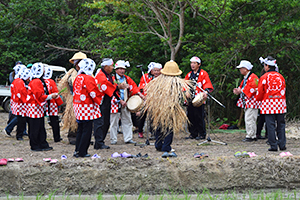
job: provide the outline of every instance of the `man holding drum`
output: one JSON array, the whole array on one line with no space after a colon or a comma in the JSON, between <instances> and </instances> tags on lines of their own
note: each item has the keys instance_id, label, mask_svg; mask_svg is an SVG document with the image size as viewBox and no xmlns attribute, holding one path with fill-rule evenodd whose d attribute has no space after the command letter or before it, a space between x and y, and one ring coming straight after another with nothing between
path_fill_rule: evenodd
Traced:
<instances>
[{"instance_id":1,"label":"man holding drum","mask_svg":"<svg viewBox=\"0 0 300 200\"><path fill-rule=\"evenodd\" d=\"M189 103L188 106L187 111L187 115L190 122L188 129L189 129L190 134L191 135L185 138L188 139L197 139L195 140L205 139L206 135L205 123L204 118L204 105L198 106L200 107L196 107L191 103ZM193 80L196 84L195 92L195 96L202 92L200 88L201 88L207 92L209 92L213 91L213 87L208 74L205 70L201 69L201 59L195 56L190 59L192 71L187 74L185 78L185 80ZM207 97L207 95L204 91L203 96L204 99L208 98Z\"/></svg>"},{"instance_id":2,"label":"man holding drum","mask_svg":"<svg viewBox=\"0 0 300 200\"><path fill-rule=\"evenodd\" d=\"M113 78L114 83L120 84L124 84L128 85L127 89L118 89L118 93L120 96L120 100L118 100L114 97L112 98L111 103L110 126L110 136L111 144L113 145L117 144L117 135L118 123L121 116L122 127L124 140L125 144L133 144L137 143L132 140L133 136L132 128L133 128L131 117L131 114L127 107L127 101L130 96L137 94L142 98L145 98L139 91L139 89L136 84L129 76L125 75L126 67L129 67L130 65L128 61L118 60L115 65L115 70L116 74Z\"/></svg>"}]
</instances>

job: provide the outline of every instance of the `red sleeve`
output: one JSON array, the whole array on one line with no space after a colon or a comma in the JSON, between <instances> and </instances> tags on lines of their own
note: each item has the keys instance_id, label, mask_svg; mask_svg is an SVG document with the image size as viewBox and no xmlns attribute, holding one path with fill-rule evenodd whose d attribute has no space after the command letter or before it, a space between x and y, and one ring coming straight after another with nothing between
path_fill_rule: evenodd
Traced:
<instances>
[{"instance_id":1,"label":"red sleeve","mask_svg":"<svg viewBox=\"0 0 300 200\"><path fill-rule=\"evenodd\" d=\"M102 100L102 98L104 95L104 93L102 92L100 92L99 88L98 88L94 78L92 76L86 75L85 79L86 83L85 81L87 87L86 87L88 92L90 96L96 104L100 105Z\"/></svg>"},{"instance_id":2,"label":"red sleeve","mask_svg":"<svg viewBox=\"0 0 300 200\"><path fill-rule=\"evenodd\" d=\"M17 99L21 99L19 100L23 103L26 103L27 102L26 98L27 100L27 95L28 93L26 88L25 85L24 81L21 79L17 79L14 86L15 88L15 92L14 90L16 100Z\"/></svg>"},{"instance_id":3,"label":"red sleeve","mask_svg":"<svg viewBox=\"0 0 300 200\"><path fill-rule=\"evenodd\" d=\"M258 86L258 82L259 80L257 76L253 73L252 73L248 79L246 85L243 90L243 93L249 98L254 95L255 95L255 90Z\"/></svg>"},{"instance_id":4,"label":"red sleeve","mask_svg":"<svg viewBox=\"0 0 300 200\"><path fill-rule=\"evenodd\" d=\"M47 79L50 81L51 89L51 93L50 91L51 95L53 93L57 93L59 92L56 84L54 80L50 79ZM59 106L63 104L63 100L61 98L59 94L58 98L54 99L57 105Z\"/></svg>"},{"instance_id":5,"label":"red sleeve","mask_svg":"<svg viewBox=\"0 0 300 200\"><path fill-rule=\"evenodd\" d=\"M189 80L191 72L190 72L185 76L185 80Z\"/></svg>"},{"instance_id":6,"label":"red sleeve","mask_svg":"<svg viewBox=\"0 0 300 200\"><path fill-rule=\"evenodd\" d=\"M44 102L45 104L45 101L48 96L48 95L45 94L43 85L41 81L42 80L37 79L33 79L29 84L29 86L31 89L31 91L34 95L34 97L37 102L41 107Z\"/></svg>"},{"instance_id":7,"label":"red sleeve","mask_svg":"<svg viewBox=\"0 0 300 200\"><path fill-rule=\"evenodd\" d=\"M110 97L112 97L114 92L115 91L117 86L108 81L106 76L105 75L102 71L102 68L97 75L96 78L96 84L100 86L99 87L100 91L105 93L106 94Z\"/></svg>"},{"instance_id":8,"label":"red sleeve","mask_svg":"<svg viewBox=\"0 0 300 200\"><path fill-rule=\"evenodd\" d=\"M263 82L266 82L266 76L265 76L266 74L262 76L259 80L258 86L258 90L255 97L257 101L259 101L263 100L264 96L265 92L266 93Z\"/></svg>"},{"instance_id":9,"label":"red sleeve","mask_svg":"<svg viewBox=\"0 0 300 200\"><path fill-rule=\"evenodd\" d=\"M125 75L127 83L129 84L129 90L132 96L133 95L134 95L138 93L139 91L139 89L136 84L130 77Z\"/></svg>"},{"instance_id":10,"label":"red sleeve","mask_svg":"<svg viewBox=\"0 0 300 200\"><path fill-rule=\"evenodd\" d=\"M211 93L213 90L214 89L208 74L207 72L203 70L204 71L204 75L203 73L204 77L205 83L203 83L203 88L204 90L208 88L208 89L212 89L210 91Z\"/></svg>"}]
</instances>

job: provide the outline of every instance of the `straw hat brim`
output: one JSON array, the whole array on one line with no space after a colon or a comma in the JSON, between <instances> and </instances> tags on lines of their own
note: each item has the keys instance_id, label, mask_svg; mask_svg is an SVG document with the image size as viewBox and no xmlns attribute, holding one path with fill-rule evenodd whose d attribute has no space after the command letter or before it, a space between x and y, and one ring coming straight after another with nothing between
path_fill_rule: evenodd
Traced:
<instances>
[{"instance_id":1,"label":"straw hat brim","mask_svg":"<svg viewBox=\"0 0 300 200\"><path fill-rule=\"evenodd\" d=\"M162 74L172 76L177 76L182 74L182 71L180 70L177 72L165 72L165 71L163 68L161 71Z\"/></svg>"},{"instance_id":2,"label":"straw hat brim","mask_svg":"<svg viewBox=\"0 0 300 200\"><path fill-rule=\"evenodd\" d=\"M79 52L73 55L73 57L69 60L70 64L71 62L73 65L75 60L79 60L87 58L86 54L82 53L83 52Z\"/></svg>"}]
</instances>

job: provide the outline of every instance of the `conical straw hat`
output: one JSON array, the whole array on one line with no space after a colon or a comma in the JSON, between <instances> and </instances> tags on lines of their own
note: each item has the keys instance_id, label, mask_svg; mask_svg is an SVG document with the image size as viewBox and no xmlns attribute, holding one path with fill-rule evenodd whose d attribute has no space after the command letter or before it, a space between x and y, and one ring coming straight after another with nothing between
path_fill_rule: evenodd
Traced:
<instances>
[{"instance_id":1,"label":"conical straw hat","mask_svg":"<svg viewBox=\"0 0 300 200\"><path fill-rule=\"evenodd\" d=\"M77 52L79 53L75 53L73 56L69 61L70 63L74 64L74 60L84 59L87 58L86 54L82 53L83 52Z\"/></svg>"},{"instance_id":2,"label":"conical straw hat","mask_svg":"<svg viewBox=\"0 0 300 200\"><path fill-rule=\"evenodd\" d=\"M182 73L182 72L179 68L176 62L172 60L170 62L169 60L166 64L165 62L164 68L161 71L161 73L165 75L174 76L181 75Z\"/></svg>"}]
</instances>

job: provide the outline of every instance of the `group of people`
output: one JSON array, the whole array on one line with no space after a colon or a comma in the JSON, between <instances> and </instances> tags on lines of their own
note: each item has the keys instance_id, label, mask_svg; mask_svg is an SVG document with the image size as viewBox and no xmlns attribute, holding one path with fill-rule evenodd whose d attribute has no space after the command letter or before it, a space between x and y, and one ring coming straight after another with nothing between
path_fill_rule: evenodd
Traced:
<instances>
[{"instance_id":1,"label":"group of people","mask_svg":"<svg viewBox=\"0 0 300 200\"><path fill-rule=\"evenodd\" d=\"M255 141L258 139L264 139L266 138L261 136L261 130L264 123L266 128L266 137L270 146L269 151L278 151L278 146L280 150L286 150L285 120L285 113L287 112L286 103L286 85L284 77L280 73L276 61L273 57L269 56L265 58L260 57L260 62L264 65L260 79L258 76L251 72L253 65L248 60L242 60L237 67L244 78L239 87L233 89L233 93L240 96L237 103L237 106L243 108L245 112L245 116L246 138L242 141L247 142ZM258 112L260 110L260 115L258 125L257 122Z\"/></svg>"},{"instance_id":2,"label":"group of people","mask_svg":"<svg viewBox=\"0 0 300 200\"><path fill-rule=\"evenodd\" d=\"M17 63L14 67L13 78L11 85L11 99L10 103L12 116L16 119L17 129L16 140L23 140L24 132L26 129L26 122L28 125L28 133L30 145L32 151L45 151L52 150L46 139L47 137L44 122L44 117L49 116L53 132L54 141L57 142L61 141L60 132L58 113L58 108L63 102L58 94L58 90L55 82L51 78L53 73L51 68L42 63L34 63L36 64L26 66L21 63ZM10 125L4 129L5 135L11 136L11 131L7 130Z\"/></svg>"},{"instance_id":3,"label":"group of people","mask_svg":"<svg viewBox=\"0 0 300 200\"><path fill-rule=\"evenodd\" d=\"M41 63L34 63L30 69L19 63L14 68L15 76L11 86L11 113L17 117L17 139L22 138L27 120L29 127L29 134L31 150L36 151L44 151L52 149L47 142L44 121L44 116L49 116L55 142L61 141L58 114L58 108L63 102L60 95L64 97L66 104L66 108L63 116L64 127L69 129L68 137L70 142L75 144L74 157L89 157L88 150L93 132L95 140L93 149L110 149L104 142L110 128L110 145L117 145L118 124L121 119L122 125L123 137L125 144L136 144L133 140L133 130L132 114L127 107L127 100L134 95L138 95L144 102L142 109L133 115L137 117L138 137L143 138L143 130L144 124L147 118L150 129L156 139L155 146L157 150L165 152L163 156L176 156L171 147L174 132L180 132L187 121L190 134L186 139L206 139L204 103L200 106L194 106L192 100L201 93L204 100L208 99L206 95L214 89L207 72L201 68L201 59L195 56L190 59L191 71L182 79L178 77L182 72L175 61L166 62L163 68L160 63L151 62L148 66L148 72L141 77L139 86L124 72L130 65L129 61L118 60L115 64L111 58L103 58L101 66L94 75L96 63L81 52L77 52L69 61L75 66L62 79L59 85L59 89L68 89L59 95L55 82L51 79L52 73L50 68ZM285 91L285 80L279 73L275 58L268 57L260 59L264 66L265 74L259 79L251 70L253 66L249 61L243 60L237 67L244 78L239 87L234 89L233 93L240 96L237 105L245 110L245 118L247 137L243 140L248 142L256 140L256 122L259 108L261 116L264 116L266 124L269 144L271 145L270 151L277 151L277 145L283 151L286 147L284 113L286 112ZM157 108L158 100L165 107ZM181 108L187 106L186 111ZM277 120L277 129L274 125ZM111 74L115 69L115 75ZM163 109L169 109L168 113ZM277 131L277 141L275 131Z\"/></svg>"}]
</instances>

